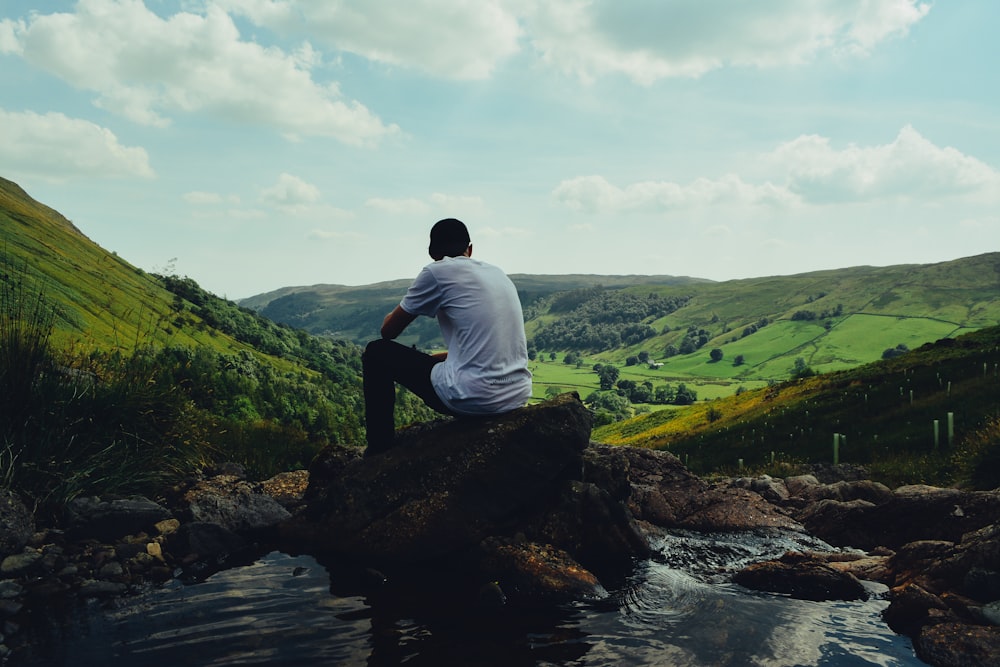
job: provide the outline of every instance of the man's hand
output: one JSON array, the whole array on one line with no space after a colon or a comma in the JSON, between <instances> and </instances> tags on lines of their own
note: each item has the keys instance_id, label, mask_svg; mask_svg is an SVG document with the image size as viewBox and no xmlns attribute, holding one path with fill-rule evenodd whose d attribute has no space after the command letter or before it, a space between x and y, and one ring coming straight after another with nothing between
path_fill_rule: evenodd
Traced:
<instances>
[{"instance_id":1,"label":"man's hand","mask_svg":"<svg viewBox=\"0 0 1000 667\"><path fill-rule=\"evenodd\" d=\"M391 340L397 338L405 329L417 316L409 313L397 305L395 309L384 318L380 333L382 338Z\"/></svg>"}]
</instances>

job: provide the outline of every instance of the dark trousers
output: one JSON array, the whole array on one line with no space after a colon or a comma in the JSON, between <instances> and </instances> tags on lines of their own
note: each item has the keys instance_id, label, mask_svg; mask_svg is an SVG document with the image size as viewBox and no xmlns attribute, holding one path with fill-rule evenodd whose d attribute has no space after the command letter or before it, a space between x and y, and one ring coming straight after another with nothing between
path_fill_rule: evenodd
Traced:
<instances>
[{"instance_id":1,"label":"dark trousers","mask_svg":"<svg viewBox=\"0 0 1000 667\"><path fill-rule=\"evenodd\" d=\"M402 385L419 397L431 408L445 414L452 414L438 397L431 383L430 374L434 365L442 361L414 348L408 347L391 340L379 339L369 343L362 356L363 374L363 385L366 413L367 448L366 457L380 453L392 447L395 429L394 419L395 383Z\"/></svg>"}]
</instances>

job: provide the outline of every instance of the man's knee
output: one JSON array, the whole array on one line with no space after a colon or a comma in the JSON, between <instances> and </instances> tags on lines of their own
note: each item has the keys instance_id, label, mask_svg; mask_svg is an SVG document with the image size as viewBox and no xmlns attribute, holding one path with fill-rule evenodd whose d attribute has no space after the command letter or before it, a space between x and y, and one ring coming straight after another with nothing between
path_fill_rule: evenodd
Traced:
<instances>
[{"instance_id":1,"label":"man's knee","mask_svg":"<svg viewBox=\"0 0 1000 667\"><path fill-rule=\"evenodd\" d=\"M362 355L362 362L365 364L376 364L386 358L389 347L394 344L393 341L385 339L376 339L368 343Z\"/></svg>"}]
</instances>

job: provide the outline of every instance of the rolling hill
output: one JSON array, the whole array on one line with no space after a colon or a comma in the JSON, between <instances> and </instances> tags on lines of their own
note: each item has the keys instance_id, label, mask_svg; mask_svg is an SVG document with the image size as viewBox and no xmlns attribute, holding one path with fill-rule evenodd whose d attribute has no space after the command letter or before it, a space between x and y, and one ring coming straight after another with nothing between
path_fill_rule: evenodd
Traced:
<instances>
[{"instance_id":1,"label":"rolling hill","mask_svg":"<svg viewBox=\"0 0 1000 667\"><path fill-rule=\"evenodd\" d=\"M995 252L936 264L878 267L864 266L800 274L716 282L689 277L576 275L572 276L512 275L525 307L527 333L539 351L561 353L574 349L591 362L622 364L642 351L662 365L655 374L659 378L721 380L735 387L741 382L787 379L799 359L816 372L841 370L879 359L887 348L910 347L1000 323L1000 253ZM267 317L314 332L340 335L361 343L375 336L383 316L399 301L409 281L403 280L356 287L325 285L287 288L241 301ZM594 344L592 335L580 347L570 338L546 335L557 325L578 318L577 329L588 330L603 324L581 314L587 307L586 299L605 298L611 291L643 298L675 299L684 302L670 313L655 313L630 323L648 326L646 337L634 342L611 337L606 344ZM434 322L421 318L407 334L406 342L431 347L442 345ZM682 343L692 329L701 337L696 350L684 352ZM576 310L555 307L574 293L581 294ZM615 306L600 305L598 318L613 319ZM713 362L708 351L717 348L723 353L723 362Z\"/></svg>"},{"instance_id":2,"label":"rolling hill","mask_svg":"<svg viewBox=\"0 0 1000 667\"><path fill-rule=\"evenodd\" d=\"M310 336L206 292L189 278L148 274L92 242L64 216L33 199L14 182L0 178L0 406L0 478L42 507L85 493L133 493L216 462L237 461L256 477L305 466L318 449L330 442L361 444L364 438L359 348L349 342ZM424 414L419 406L411 406L410 415Z\"/></svg>"},{"instance_id":3,"label":"rolling hill","mask_svg":"<svg viewBox=\"0 0 1000 667\"><path fill-rule=\"evenodd\" d=\"M962 483L986 490L1000 486L1000 327L992 326L954 338L946 338L891 359L881 360L846 370L779 383L718 400L701 402L682 410L665 410L598 427L593 439L611 444L667 449L678 455L694 472L738 474L742 468L784 476L798 463L849 463L867 466L872 477L891 486L906 483L951 484Z\"/></svg>"}]
</instances>

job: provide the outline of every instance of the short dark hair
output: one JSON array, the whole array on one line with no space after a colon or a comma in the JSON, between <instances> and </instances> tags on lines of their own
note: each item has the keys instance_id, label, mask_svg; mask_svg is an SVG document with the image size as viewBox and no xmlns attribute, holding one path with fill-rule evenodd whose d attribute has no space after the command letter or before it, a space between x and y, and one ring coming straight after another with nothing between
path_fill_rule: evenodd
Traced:
<instances>
[{"instance_id":1,"label":"short dark hair","mask_svg":"<svg viewBox=\"0 0 1000 667\"><path fill-rule=\"evenodd\" d=\"M436 260L445 257L453 257L463 255L470 244L470 236L464 223L454 218L440 219L430 230L430 244L428 250L430 256Z\"/></svg>"}]
</instances>

